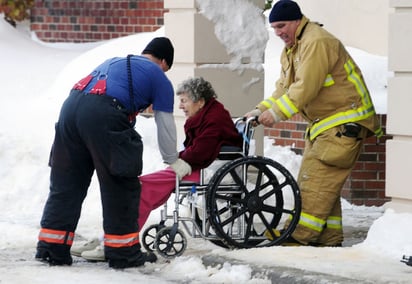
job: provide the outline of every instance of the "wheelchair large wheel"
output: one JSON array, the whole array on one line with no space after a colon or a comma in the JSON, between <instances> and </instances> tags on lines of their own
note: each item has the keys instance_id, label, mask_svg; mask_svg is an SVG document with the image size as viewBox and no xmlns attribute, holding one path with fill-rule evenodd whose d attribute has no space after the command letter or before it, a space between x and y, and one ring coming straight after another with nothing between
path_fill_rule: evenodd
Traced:
<instances>
[{"instance_id":1,"label":"wheelchair large wheel","mask_svg":"<svg viewBox=\"0 0 412 284\"><path fill-rule=\"evenodd\" d=\"M207 207L209 219L215 231L230 248L248 248L278 245L288 238L295 228L298 222L301 209L301 201L299 188L295 180L288 170L277 162L267 158L256 156L252 157L243 157L235 160L225 165L217 171L210 181L207 192Z\"/></svg>"}]
</instances>

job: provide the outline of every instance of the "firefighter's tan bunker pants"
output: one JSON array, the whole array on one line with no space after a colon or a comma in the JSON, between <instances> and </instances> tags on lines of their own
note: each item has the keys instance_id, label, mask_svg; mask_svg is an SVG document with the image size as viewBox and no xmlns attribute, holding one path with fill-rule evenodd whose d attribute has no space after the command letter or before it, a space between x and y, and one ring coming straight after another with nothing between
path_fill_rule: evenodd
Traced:
<instances>
[{"instance_id":1,"label":"firefighter's tan bunker pants","mask_svg":"<svg viewBox=\"0 0 412 284\"><path fill-rule=\"evenodd\" d=\"M299 223L291 237L305 244L312 243L329 246L339 244L343 241L342 218L341 204L340 199L342 187L350 173L358 158L367 132L366 128L362 128L357 138L343 136L343 125L327 130L322 133L312 142L307 138L300 171L298 177L298 183L300 187L302 199L302 210Z\"/></svg>"}]
</instances>

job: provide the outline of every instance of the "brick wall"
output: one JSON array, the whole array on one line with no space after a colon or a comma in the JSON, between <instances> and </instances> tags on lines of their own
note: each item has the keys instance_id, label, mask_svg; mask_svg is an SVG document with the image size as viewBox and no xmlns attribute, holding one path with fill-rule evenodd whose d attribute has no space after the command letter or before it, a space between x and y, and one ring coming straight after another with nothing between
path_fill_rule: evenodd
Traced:
<instances>
[{"instance_id":1,"label":"brick wall","mask_svg":"<svg viewBox=\"0 0 412 284\"><path fill-rule=\"evenodd\" d=\"M386 165L385 161L386 145L386 140L391 139L391 136L385 135L379 139L374 136L367 139L364 144L361 154L351 174L348 178L342 190L342 196L352 204L371 206L380 206L390 200L385 194L385 169ZM290 146L293 151L299 154L303 154L304 144L304 136L307 123L298 115L289 120L276 124L276 128L265 128L265 135L275 138L275 145ZM383 127L384 133L386 133L386 115L378 115Z\"/></svg>"},{"instance_id":2,"label":"brick wall","mask_svg":"<svg viewBox=\"0 0 412 284\"><path fill-rule=\"evenodd\" d=\"M38 38L43 41L50 42L91 42L115 38L141 32L152 32L163 26L163 15L165 11L163 7L163 0L159 1L154 0L114 1L86 0L70 0L66 1L50 0L35 0L34 6L31 10L31 30L35 32Z\"/></svg>"},{"instance_id":3,"label":"brick wall","mask_svg":"<svg viewBox=\"0 0 412 284\"><path fill-rule=\"evenodd\" d=\"M353 204L371 206L379 206L390 200L385 194L386 164L386 141L393 137L385 134L382 138L371 137L366 140L359 158L353 170L351 175L347 180L341 195ZM386 133L386 115L380 115L381 124L383 127L384 133Z\"/></svg>"}]
</instances>

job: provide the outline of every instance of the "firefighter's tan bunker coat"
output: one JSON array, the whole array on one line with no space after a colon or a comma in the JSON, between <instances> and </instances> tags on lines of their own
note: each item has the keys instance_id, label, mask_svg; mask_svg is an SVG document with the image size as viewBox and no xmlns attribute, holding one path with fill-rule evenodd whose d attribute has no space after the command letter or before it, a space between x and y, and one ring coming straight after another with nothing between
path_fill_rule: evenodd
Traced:
<instances>
[{"instance_id":1,"label":"firefighter's tan bunker coat","mask_svg":"<svg viewBox=\"0 0 412 284\"><path fill-rule=\"evenodd\" d=\"M360 70L340 41L316 23L303 16L300 24L296 32L296 41L293 47L284 49L281 55L281 72L280 77L276 84L276 89L272 95L257 105L258 109L262 111L271 108L281 120L286 120L298 113L308 122L305 148L298 180L302 196L302 211L299 223L292 237L305 244L312 243L323 245L336 245L343 241L341 208L340 197L341 189L359 155L363 141L366 137L371 135L382 136L382 130L378 121L370 95Z\"/></svg>"}]
</instances>

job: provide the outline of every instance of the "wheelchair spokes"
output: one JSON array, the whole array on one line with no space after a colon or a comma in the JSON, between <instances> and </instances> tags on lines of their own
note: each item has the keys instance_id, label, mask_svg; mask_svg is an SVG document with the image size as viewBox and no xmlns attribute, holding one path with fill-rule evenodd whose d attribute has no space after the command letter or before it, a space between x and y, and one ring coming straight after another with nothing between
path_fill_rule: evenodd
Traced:
<instances>
[{"instance_id":1,"label":"wheelchair spokes","mask_svg":"<svg viewBox=\"0 0 412 284\"><path fill-rule=\"evenodd\" d=\"M275 161L260 157L248 157L238 159L222 167L215 175L208 188L207 206L210 220L215 231L223 238L226 243L232 247L245 248L276 245L285 239L293 230L297 223L300 212L300 197L298 187L295 181L288 171ZM274 229L283 233L269 241L264 232L270 232ZM229 187L227 183L229 179L237 182ZM284 203L287 195L289 204ZM242 172L243 177L237 173ZM288 222L287 229L284 225ZM226 180L225 184L221 183Z\"/></svg>"},{"instance_id":2,"label":"wheelchair spokes","mask_svg":"<svg viewBox=\"0 0 412 284\"><path fill-rule=\"evenodd\" d=\"M172 258L182 255L185 250L187 246L187 242L186 238L182 232L174 226L169 227L165 227L160 230L156 235L155 240L155 244L157 252L164 258Z\"/></svg>"}]
</instances>

